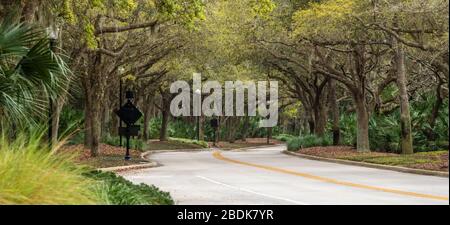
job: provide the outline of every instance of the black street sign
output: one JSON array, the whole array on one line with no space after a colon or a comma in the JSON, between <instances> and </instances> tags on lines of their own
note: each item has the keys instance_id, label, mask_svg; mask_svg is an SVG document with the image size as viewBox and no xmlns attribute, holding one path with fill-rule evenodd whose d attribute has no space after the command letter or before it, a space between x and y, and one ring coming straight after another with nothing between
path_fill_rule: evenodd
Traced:
<instances>
[{"instance_id":1,"label":"black street sign","mask_svg":"<svg viewBox=\"0 0 450 225\"><path fill-rule=\"evenodd\" d=\"M116 113L122 121L126 123L129 127L130 126L137 122L142 116L143 115L136 107L132 102L127 102L124 106L119 109Z\"/></svg>"}]
</instances>

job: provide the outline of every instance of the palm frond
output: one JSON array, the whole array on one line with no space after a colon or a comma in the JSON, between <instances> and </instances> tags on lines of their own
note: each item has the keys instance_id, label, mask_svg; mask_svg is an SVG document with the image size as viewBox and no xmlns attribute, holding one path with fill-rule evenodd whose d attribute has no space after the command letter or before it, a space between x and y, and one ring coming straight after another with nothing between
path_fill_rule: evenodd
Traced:
<instances>
[{"instance_id":1,"label":"palm frond","mask_svg":"<svg viewBox=\"0 0 450 225\"><path fill-rule=\"evenodd\" d=\"M8 121L29 123L35 116L44 115L47 109L47 102L49 98L55 99L58 95L66 91L67 85L71 78L71 74L69 68L62 58L51 50L49 40L44 36L44 32L22 24L9 25L1 23L0 28L0 117L7 118Z\"/></svg>"}]
</instances>

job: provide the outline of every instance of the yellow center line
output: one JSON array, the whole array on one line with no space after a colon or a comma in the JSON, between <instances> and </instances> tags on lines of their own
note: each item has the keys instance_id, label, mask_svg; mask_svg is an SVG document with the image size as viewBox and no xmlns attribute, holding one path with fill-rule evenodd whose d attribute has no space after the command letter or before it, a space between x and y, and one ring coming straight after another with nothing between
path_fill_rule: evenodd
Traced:
<instances>
[{"instance_id":1,"label":"yellow center line","mask_svg":"<svg viewBox=\"0 0 450 225\"><path fill-rule=\"evenodd\" d=\"M341 181L329 178L298 172L284 169L275 167L268 166L245 162L240 161L224 157L219 151L214 151L213 155L216 159L232 163L253 167L276 172L298 176L306 178L325 182L345 186L352 187L384 192L402 195L428 199L448 201L449 200L448 196L440 196L411 192L392 189L385 188L366 185L353 183L344 181Z\"/></svg>"}]
</instances>

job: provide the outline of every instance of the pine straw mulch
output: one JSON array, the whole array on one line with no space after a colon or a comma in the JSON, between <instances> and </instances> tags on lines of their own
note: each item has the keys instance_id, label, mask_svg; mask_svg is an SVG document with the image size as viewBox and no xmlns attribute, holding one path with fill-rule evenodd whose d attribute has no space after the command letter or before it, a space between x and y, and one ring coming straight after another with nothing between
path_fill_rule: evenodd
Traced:
<instances>
[{"instance_id":1,"label":"pine straw mulch","mask_svg":"<svg viewBox=\"0 0 450 225\"><path fill-rule=\"evenodd\" d=\"M142 159L141 158L141 152L137 150L130 150L131 160L127 161L124 160L126 149L124 148L117 147L104 144L100 144L100 155L97 157L91 157L90 150L85 148L84 149L84 145L78 145L64 146L60 151L64 153L74 154L76 155L75 162L79 164L87 165L96 168L103 168L125 166L136 165L146 163L148 162Z\"/></svg>"},{"instance_id":2,"label":"pine straw mulch","mask_svg":"<svg viewBox=\"0 0 450 225\"><path fill-rule=\"evenodd\" d=\"M362 162L372 163L385 165L398 166L419 169L448 172L449 170L449 151L444 151L428 152L416 153L412 155L404 155L389 153L374 152L360 153L351 147L341 146L333 146L329 147L316 147L298 150L298 153L328 158L348 160Z\"/></svg>"}]
</instances>

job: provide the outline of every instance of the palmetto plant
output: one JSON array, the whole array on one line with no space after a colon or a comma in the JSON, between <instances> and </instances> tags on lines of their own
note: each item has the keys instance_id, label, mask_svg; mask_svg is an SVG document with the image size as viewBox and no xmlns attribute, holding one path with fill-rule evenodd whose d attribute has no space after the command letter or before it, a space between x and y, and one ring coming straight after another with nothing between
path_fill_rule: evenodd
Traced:
<instances>
[{"instance_id":1,"label":"palmetto plant","mask_svg":"<svg viewBox=\"0 0 450 225\"><path fill-rule=\"evenodd\" d=\"M63 92L70 77L70 71L62 58L52 52L49 46L49 41L46 37L44 31L22 24L10 24L3 22L0 26L0 119L2 123L11 122L17 123L32 122L33 120L31 115L44 115L47 110L47 102L49 98L55 98L59 93Z\"/></svg>"}]
</instances>

